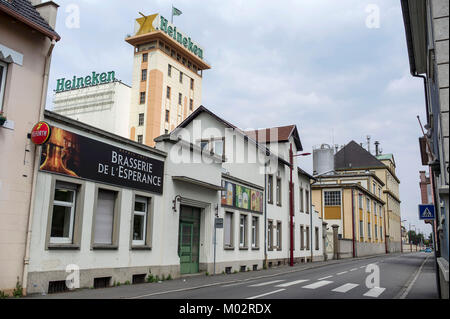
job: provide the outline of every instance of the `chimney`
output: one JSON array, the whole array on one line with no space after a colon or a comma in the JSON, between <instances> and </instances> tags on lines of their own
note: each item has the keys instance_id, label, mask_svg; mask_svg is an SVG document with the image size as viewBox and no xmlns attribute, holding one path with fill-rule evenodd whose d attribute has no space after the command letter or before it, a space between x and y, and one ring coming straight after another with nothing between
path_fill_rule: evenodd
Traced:
<instances>
[{"instance_id":1,"label":"chimney","mask_svg":"<svg viewBox=\"0 0 450 319\"><path fill-rule=\"evenodd\" d=\"M375 143L375 152L376 156L380 155L379 152L379 143L380 145L379 141L375 141L374 145Z\"/></svg>"},{"instance_id":2,"label":"chimney","mask_svg":"<svg viewBox=\"0 0 450 319\"><path fill-rule=\"evenodd\" d=\"M367 149L370 154L370 137L368 134L366 138L367 138Z\"/></svg>"},{"instance_id":3,"label":"chimney","mask_svg":"<svg viewBox=\"0 0 450 319\"><path fill-rule=\"evenodd\" d=\"M51 28L55 29L56 24L57 12L59 5L52 1L48 1L41 3L41 0L35 0L30 2L32 3L32 4L45 21L48 23Z\"/></svg>"}]
</instances>

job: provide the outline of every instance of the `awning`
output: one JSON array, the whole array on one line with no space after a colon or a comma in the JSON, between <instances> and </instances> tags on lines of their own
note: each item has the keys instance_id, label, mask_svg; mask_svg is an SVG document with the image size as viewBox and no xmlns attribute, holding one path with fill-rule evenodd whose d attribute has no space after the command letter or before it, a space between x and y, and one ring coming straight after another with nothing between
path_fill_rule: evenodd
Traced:
<instances>
[{"instance_id":1,"label":"awning","mask_svg":"<svg viewBox=\"0 0 450 319\"><path fill-rule=\"evenodd\" d=\"M202 181L188 177L184 176L172 176L172 179L175 181L179 181L188 183L203 187L209 189L216 191L220 191L225 189L220 185L216 185Z\"/></svg>"}]
</instances>

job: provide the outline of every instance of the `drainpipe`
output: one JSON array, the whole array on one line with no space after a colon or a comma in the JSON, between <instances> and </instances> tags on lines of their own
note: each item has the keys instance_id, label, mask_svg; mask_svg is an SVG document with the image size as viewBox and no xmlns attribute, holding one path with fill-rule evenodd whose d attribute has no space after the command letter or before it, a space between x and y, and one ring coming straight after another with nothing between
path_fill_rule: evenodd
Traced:
<instances>
[{"instance_id":1,"label":"drainpipe","mask_svg":"<svg viewBox=\"0 0 450 319\"><path fill-rule=\"evenodd\" d=\"M355 246L355 221L354 214L355 216L354 207L354 192L352 188L351 192L352 196L352 254L354 259L356 257Z\"/></svg>"},{"instance_id":2,"label":"drainpipe","mask_svg":"<svg viewBox=\"0 0 450 319\"><path fill-rule=\"evenodd\" d=\"M290 169L290 175L289 192L290 212L290 266L294 266L293 253L293 231L294 233L293 224L293 214L294 216L293 207L293 182L292 177L293 165L293 157L292 144L291 142L289 151Z\"/></svg>"},{"instance_id":3,"label":"drainpipe","mask_svg":"<svg viewBox=\"0 0 450 319\"><path fill-rule=\"evenodd\" d=\"M32 186L29 203L29 211L27 227L26 242L24 261L23 275L22 280L22 284L24 295L27 295L28 268L30 257L30 249L32 226L34 208L35 195L36 183L37 175L39 167L39 157L40 153L37 146L35 144L34 147L33 172L31 183ZM45 107L46 96L48 85L48 81L51 57L53 49L56 44L56 40L52 39L48 52L45 58L45 65L44 70L42 87L40 104L39 113L39 120L43 120L43 114Z\"/></svg>"},{"instance_id":4,"label":"drainpipe","mask_svg":"<svg viewBox=\"0 0 450 319\"><path fill-rule=\"evenodd\" d=\"M265 176L264 177L264 265L266 269L267 267L267 166L269 162L270 164L270 158L268 163L267 161L264 165Z\"/></svg>"},{"instance_id":5,"label":"drainpipe","mask_svg":"<svg viewBox=\"0 0 450 319\"><path fill-rule=\"evenodd\" d=\"M310 183L309 188L309 203L310 221L310 246L311 258L311 262L313 262L313 251L312 247L313 239L313 234L312 215L313 214L312 207L312 193Z\"/></svg>"}]
</instances>

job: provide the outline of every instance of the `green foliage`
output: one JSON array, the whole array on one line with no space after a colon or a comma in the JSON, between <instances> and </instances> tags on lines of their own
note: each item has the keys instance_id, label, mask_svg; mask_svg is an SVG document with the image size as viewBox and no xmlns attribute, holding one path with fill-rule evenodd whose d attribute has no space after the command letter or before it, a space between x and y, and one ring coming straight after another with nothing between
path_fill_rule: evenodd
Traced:
<instances>
[{"instance_id":1,"label":"green foliage","mask_svg":"<svg viewBox=\"0 0 450 319\"><path fill-rule=\"evenodd\" d=\"M17 281L15 289L13 291L13 296L16 298L22 297L23 295L23 289L19 282L20 281Z\"/></svg>"},{"instance_id":2,"label":"green foliage","mask_svg":"<svg viewBox=\"0 0 450 319\"><path fill-rule=\"evenodd\" d=\"M209 276L209 272L206 272L205 275L208 276Z\"/></svg>"},{"instance_id":3,"label":"green foliage","mask_svg":"<svg viewBox=\"0 0 450 319\"><path fill-rule=\"evenodd\" d=\"M172 280L172 278L170 274L169 274L166 279L167 280Z\"/></svg>"},{"instance_id":4,"label":"green foliage","mask_svg":"<svg viewBox=\"0 0 450 319\"><path fill-rule=\"evenodd\" d=\"M7 299L5 298L9 297L9 295L0 290L0 299Z\"/></svg>"},{"instance_id":5,"label":"green foliage","mask_svg":"<svg viewBox=\"0 0 450 319\"><path fill-rule=\"evenodd\" d=\"M130 285L130 281L128 280L123 284L126 285Z\"/></svg>"},{"instance_id":6,"label":"green foliage","mask_svg":"<svg viewBox=\"0 0 450 319\"><path fill-rule=\"evenodd\" d=\"M151 273L147 276L146 280L148 283L152 283L155 282L155 278Z\"/></svg>"}]
</instances>

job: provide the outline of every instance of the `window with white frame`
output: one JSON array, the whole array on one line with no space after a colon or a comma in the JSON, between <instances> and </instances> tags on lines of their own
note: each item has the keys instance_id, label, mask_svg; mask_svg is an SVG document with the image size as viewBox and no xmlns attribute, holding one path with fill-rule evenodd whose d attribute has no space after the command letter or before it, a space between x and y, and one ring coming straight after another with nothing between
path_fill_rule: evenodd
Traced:
<instances>
[{"instance_id":1,"label":"window with white frame","mask_svg":"<svg viewBox=\"0 0 450 319\"><path fill-rule=\"evenodd\" d=\"M53 207L52 220L50 238L50 243L61 243L68 244L73 242L73 235L77 190L77 186L67 183L56 182L56 185L54 194Z\"/></svg>"},{"instance_id":2,"label":"window with white frame","mask_svg":"<svg viewBox=\"0 0 450 319\"><path fill-rule=\"evenodd\" d=\"M309 226L306 226L306 250L310 250L310 231Z\"/></svg>"},{"instance_id":3,"label":"window with white frame","mask_svg":"<svg viewBox=\"0 0 450 319\"><path fill-rule=\"evenodd\" d=\"M374 230L375 230L374 234L375 236L375 240L378 236L378 229L376 225L375 224Z\"/></svg>"},{"instance_id":4,"label":"window with white frame","mask_svg":"<svg viewBox=\"0 0 450 319\"><path fill-rule=\"evenodd\" d=\"M359 224L360 228L359 226L360 237L364 237L364 225L363 220L360 220Z\"/></svg>"},{"instance_id":5,"label":"window with white frame","mask_svg":"<svg viewBox=\"0 0 450 319\"><path fill-rule=\"evenodd\" d=\"M300 212L303 212L304 210L304 206L303 189L304 188L300 187L300 192L299 196L300 200Z\"/></svg>"},{"instance_id":6,"label":"window with white frame","mask_svg":"<svg viewBox=\"0 0 450 319\"><path fill-rule=\"evenodd\" d=\"M305 209L306 213L309 213L310 211L310 194L309 190L305 190L305 201L306 205Z\"/></svg>"},{"instance_id":7,"label":"window with white frame","mask_svg":"<svg viewBox=\"0 0 450 319\"><path fill-rule=\"evenodd\" d=\"M247 216L245 215L240 215L239 230L239 239L240 237L239 246L242 247L246 247L246 239L247 233L246 235Z\"/></svg>"},{"instance_id":8,"label":"window with white frame","mask_svg":"<svg viewBox=\"0 0 450 319\"><path fill-rule=\"evenodd\" d=\"M3 103L5 87L6 82L7 70L7 64L1 61L0 62L0 113L3 109Z\"/></svg>"},{"instance_id":9,"label":"window with white frame","mask_svg":"<svg viewBox=\"0 0 450 319\"><path fill-rule=\"evenodd\" d=\"M324 205L327 206L340 206L341 204L341 191L324 191Z\"/></svg>"},{"instance_id":10,"label":"window with white frame","mask_svg":"<svg viewBox=\"0 0 450 319\"><path fill-rule=\"evenodd\" d=\"M368 222L368 237L371 238L371 224L372 223Z\"/></svg>"},{"instance_id":11,"label":"window with white frame","mask_svg":"<svg viewBox=\"0 0 450 319\"><path fill-rule=\"evenodd\" d=\"M200 141L200 148L204 151L208 151L212 152L217 155L223 157L225 153L225 138L223 137L218 137L214 138L206 139Z\"/></svg>"},{"instance_id":12,"label":"window with white frame","mask_svg":"<svg viewBox=\"0 0 450 319\"><path fill-rule=\"evenodd\" d=\"M254 248L258 247L258 217L254 216L252 218L252 248Z\"/></svg>"},{"instance_id":13,"label":"window with white frame","mask_svg":"<svg viewBox=\"0 0 450 319\"><path fill-rule=\"evenodd\" d=\"M315 250L319 250L319 228L317 227L315 227Z\"/></svg>"},{"instance_id":14,"label":"window with white frame","mask_svg":"<svg viewBox=\"0 0 450 319\"><path fill-rule=\"evenodd\" d=\"M304 250L305 247L304 242L304 226L302 225L300 225L300 249L303 250Z\"/></svg>"},{"instance_id":15,"label":"window with white frame","mask_svg":"<svg viewBox=\"0 0 450 319\"><path fill-rule=\"evenodd\" d=\"M117 192L104 189L98 189L97 205L95 215L94 243L95 244L109 245L113 244L114 220L114 216Z\"/></svg>"},{"instance_id":16,"label":"window with white frame","mask_svg":"<svg viewBox=\"0 0 450 319\"><path fill-rule=\"evenodd\" d=\"M359 206L359 209L363 209L363 195L361 194L359 194L358 202Z\"/></svg>"},{"instance_id":17,"label":"window with white frame","mask_svg":"<svg viewBox=\"0 0 450 319\"><path fill-rule=\"evenodd\" d=\"M281 206L281 178L277 178L276 183L276 202L278 206Z\"/></svg>"},{"instance_id":18,"label":"window with white frame","mask_svg":"<svg viewBox=\"0 0 450 319\"><path fill-rule=\"evenodd\" d=\"M132 245L145 245L146 239L147 226L148 210L148 199L140 196L136 196L134 205L133 220L133 238Z\"/></svg>"},{"instance_id":19,"label":"window with white frame","mask_svg":"<svg viewBox=\"0 0 450 319\"><path fill-rule=\"evenodd\" d=\"M140 126L144 125L144 113L139 113L138 118L138 126Z\"/></svg>"},{"instance_id":20,"label":"window with white frame","mask_svg":"<svg viewBox=\"0 0 450 319\"><path fill-rule=\"evenodd\" d=\"M273 248L273 221L269 220L267 224L267 230L268 236L267 234L268 240L268 247L271 251Z\"/></svg>"},{"instance_id":21,"label":"window with white frame","mask_svg":"<svg viewBox=\"0 0 450 319\"><path fill-rule=\"evenodd\" d=\"M224 227L224 244L225 248L232 248L233 246L233 213L229 212L225 212Z\"/></svg>"},{"instance_id":22,"label":"window with white frame","mask_svg":"<svg viewBox=\"0 0 450 319\"><path fill-rule=\"evenodd\" d=\"M281 228L282 226L281 221L278 221L276 227L276 246L278 250L281 250L282 248L281 244L282 242L281 235L282 237Z\"/></svg>"},{"instance_id":23,"label":"window with white frame","mask_svg":"<svg viewBox=\"0 0 450 319\"><path fill-rule=\"evenodd\" d=\"M268 203L272 204L273 202L273 175L268 175L267 188L267 197Z\"/></svg>"},{"instance_id":24,"label":"window with white frame","mask_svg":"<svg viewBox=\"0 0 450 319\"><path fill-rule=\"evenodd\" d=\"M371 202L369 198L366 198L366 208L367 212L370 212L370 208Z\"/></svg>"}]
</instances>

